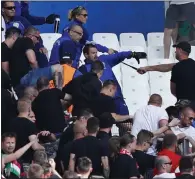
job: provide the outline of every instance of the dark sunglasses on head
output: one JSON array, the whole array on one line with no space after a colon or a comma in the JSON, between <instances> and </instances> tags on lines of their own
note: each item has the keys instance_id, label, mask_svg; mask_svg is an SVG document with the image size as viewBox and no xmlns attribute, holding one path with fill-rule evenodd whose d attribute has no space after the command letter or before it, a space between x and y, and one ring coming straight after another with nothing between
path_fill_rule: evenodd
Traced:
<instances>
[{"instance_id":1,"label":"dark sunglasses on head","mask_svg":"<svg viewBox=\"0 0 195 179\"><path fill-rule=\"evenodd\" d=\"M79 14L86 18L87 16L88 18L88 14Z\"/></svg>"},{"instance_id":2,"label":"dark sunglasses on head","mask_svg":"<svg viewBox=\"0 0 195 179\"><path fill-rule=\"evenodd\" d=\"M172 165L172 161L170 162L163 163L166 164Z\"/></svg>"},{"instance_id":3,"label":"dark sunglasses on head","mask_svg":"<svg viewBox=\"0 0 195 179\"><path fill-rule=\"evenodd\" d=\"M77 6L77 7L73 9L73 11L76 10L84 10L86 9L82 6Z\"/></svg>"},{"instance_id":4,"label":"dark sunglasses on head","mask_svg":"<svg viewBox=\"0 0 195 179\"><path fill-rule=\"evenodd\" d=\"M16 7L15 6L12 6L8 7L4 7L5 9L10 10L14 9L15 11Z\"/></svg>"}]
</instances>

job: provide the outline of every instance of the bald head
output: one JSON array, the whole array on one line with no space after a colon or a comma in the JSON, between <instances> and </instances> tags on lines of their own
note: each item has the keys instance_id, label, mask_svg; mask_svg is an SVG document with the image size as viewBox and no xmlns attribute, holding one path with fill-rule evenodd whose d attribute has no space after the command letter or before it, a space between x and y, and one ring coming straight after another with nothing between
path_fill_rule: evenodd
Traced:
<instances>
[{"instance_id":1,"label":"bald head","mask_svg":"<svg viewBox=\"0 0 195 179\"><path fill-rule=\"evenodd\" d=\"M148 104L153 104L159 106L163 105L162 104L162 97L158 94L152 94L150 97Z\"/></svg>"},{"instance_id":2,"label":"bald head","mask_svg":"<svg viewBox=\"0 0 195 179\"><path fill-rule=\"evenodd\" d=\"M78 120L77 120L75 124L74 125L73 129L75 137L77 135L83 135L86 131L86 126L87 124L82 122Z\"/></svg>"},{"instance_id":3,"label":"bald head","mask_svg":"<svg viewBox=\"0 0 195 179\"><path fill-rule=\"evenodd\" d=\"M181 111L184 115L193 114L194 113L193 109L189 107L186 107L181 110Z\"/></svg>"},{"instance_id":4,"label":"bald head","mask_svg":"<svg viewBox=\"0 0 195 179\"><path fill-rule=\"evenodd\" d=\"M76 24L73 24L70 28L69 30L80 30L82 33L83 31L82 27Z\"/></svg>"},{"instance_id":5,"label":"bald head","mask_svg":"<svg viewBox=\"0 0 195 179\"><path fill-rule=\"evenodd\" d=\"M38 96L38 90L34 87L30 86L30 87L25 88L24 93L24 97L32 101L34 100L34 98Z\"/></svg>"},{"instance_id":6,"label":"bald head","mask_svg":"<svg viewBox=\"0 0 195 179\"><path fill-rule=\"evenodd\" d=\"M181 112L181 116L180 114L181 119L181 123L182 127L187 127L191 126L193 121L195 118L195 114L192 108L188 107L186 107L182 109Z\"/></svg>"},{"instance_id":7,"label":"bald head","mask_svg":"<svg viewBox=\"0 0 195 179\"><path fill-rule=\"evenodd\" d=\"M156 167L159 172L162 168L164 164L169 163L172 161L168 158L170 157L164 156L159 156L156 158L155 165Z\"/></svg>"},{"instance_id":8,"label":"bald head","mask_svg":"<svg viewBox=\"0 0 195 179\"><path fill-rule=\"evenodd\" d=\"M76 42L79 42L81 39L83 35L83 30L81 26L75 24L71 26L69 30L69 34L72 40Z\"/></svg>"}]
</instances>

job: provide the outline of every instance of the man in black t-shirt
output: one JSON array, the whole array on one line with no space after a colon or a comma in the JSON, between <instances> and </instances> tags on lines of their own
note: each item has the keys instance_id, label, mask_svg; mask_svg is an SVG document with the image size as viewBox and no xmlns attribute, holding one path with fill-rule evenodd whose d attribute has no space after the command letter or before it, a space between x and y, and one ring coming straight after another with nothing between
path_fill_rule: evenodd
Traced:
<instances>
[{"instance_id":1,"label":"man in black t-shirt","mask_svg":"<svg viewBox=\"0 0 195 179\"><path fill-rule=\"evenodd\" d=\"M16 150L22 147L31 141L35 140L38 131L34 122L29 118L29 114L31 110L31 102L25 99L20 99L18 102L18 106L17 106L19 114L17 118L13 119L10 123L9 131L16 133L17 137ZM33 150L44 149L40 144L36 142L36 143L33 144L31 149L30 149L20 158L23 163L31 163L33 155Z\"/></svg>"},{"instance_id":2,"label":"man in black t-shirt","mask_svg":"<svg viewBox=\"0 0 195 179\"><path fill-rule=\"evenodd\" d=\"M187 42L180 42L179 44L172 46L175 47L176 47L176 57L179 62L174 66L172 70L171 83L171 93L178 99L176 100L187 99L191 101L195 101L195 62L194 60L189 58L189 54L191 53L191 45Z\"/></svg>"},{"instance_id":3,"label":"man in black t-shirt","mask_svg":"<svg viewBox=\"0 0 195 179\"><path fill-rule=\"evenodd\" d=\"M61 172L61 166L60 161L62 160L61 156L61 152L62 154L64 150L64 146L65 144L67 149L68 148L70 147L70 143L72 143L72 141L73 141L75 137L74 132L73 130L76 123L78 122L84 124L82 125L86 125L87 124L87 120L92 117L93 117L93 116L92 112L88 109L84 109L82 110L81 110L78 116L76 121L68 125L68 126L62 134L60 138L59 145L56 158L55 158L57 170L60 172ZM68 162L69 164L69 160L68 158ZM64 164L65 166L67 165L65 164Z\"/></svg>"},{"instance_id":4,"label":"man in black t-shirt","mask_svg":"<svg viewBox=\"0 0 195 179\"><path fill-rule=\"evenodd\" d=\"M75 171L75 167L77 164L77 162L78 158L83 157L87 157L91 159L93 168L92 174L95 175L102 175L103 172L106 178L109 174L109 164L108 160L107 153L103 147L104 146L101 146L100 142L96 137L97 133L99 129L99 121L97 118L93 117L91 118L89 118L87 122L87 127L88 135L85 137L81 139L79 139L73 142L70 157L69 166L69 170L74 171Z\"/></svg>"},{"instance_id":5,"label":"man in black t-shirt","mask_svg":"<svg viewBox=\"0 0 195 179\"><path fill-rule=\"evenodd\" d=\"M106 80L103 84L103 86L101 90L99 95L94 97L91 101L90 107L95 116L99 117L101 114L106 113L110 113L115 120L118 121L124 121L130 118L130 116L128 115L120 115L116 114L116 108L114 98L116 91L117 87L116 83L112 80Z\"/></svg>"},{"instance_id":6,"label":"man in black t-shirt","mask_svg":"<svg viewBox=\"0 0 195 179\"><path fill-rule=\"evenodd\" d=\"M21 84L22 85L26 87L29 86L35 86L38 78L42 76L46 76L49 80L53 80L53 75L55 79L54 82L56 83L55 85L59 88L63 87L62 86L61 81L63 81L62 74L63 70L60 64L55 65L43 68L39 68L35 52L35 45L39 42L40 38L40 34L39 30L31 26L31 27L27 28L24 34L24 38L18 38L14 45L12 49L12 54L10 62L10 74L12 81L13 86L15 87ZM60 82L59 78L61 78Z\"/></svg>"},{"instance_id":7,"label":"man in black t-shirt","mask_svg":"<svg viewBox=\"0 0 195 179\"><path fill-rule=\"evenodd\" d=\"M7 73L2 69L1 70L1 102L3 105L1 107L1 122L2 128L1 133L8 132L8 129L11 119L15 118L17 115L17 103L15 99L14 100L11 91L10 93L11 89L11 81Z\"/></svg>"},{"instance_id":8,"label":"man in black t-shirt","mask_svg":"<svg viewBox=\"0 0 195 179\"><path fill-rule=\"evenodd\" d=\"M21 32L18 28L14 27L10 27L12 28L7 29L5 36L5 41L1 43L1 62L2 68L8 75L9 73L9 62L11 58L11 53L12 53L11 49L18 38L20 36Z\"/></svg>"},{"instance_id":9,"label":"man in black t-shirt","mask_svg":"<svg viewBox=\"0 0 195 179\"><path fill-rule=\"evenodd\" d=\"M194 172L194 168L193 159L190 157L184 157L186 156L182 157L179 164L179 168L181 175L175 178L178 179L195 179L195 176L193 176Z\"/></svg>"},{"instance_id":10,"label":"man in black t-shirt","mask_svg":"<svg viewBox=\"0 0 195 179\"><path fill-rule=\"evenodd\" d=\"M35 114L36 120L36 124L39 130L45 130L49 131L53 133L59 133L63 132L64 128L66 127L66 123L64 115L64 113L62 105L61 100L63 100L63 95L62 91L56 88L50 89L49 88L49 81L46 77L42 77L37 80L37 88L39 92L38 96L36 97L32 103L32 108Z\"/></svg>"},{"instance_id":11,"label":"man in black t-shirt","mask_svg":"<svg viewBox=\"0 0 195 179\"><path fill-rule=\"evenodd\" d=\"M39 42L39 38L40 38L38 30L33 27L29 28L28 28L24 35L24 37L17 39L12 49L12 54L10 62L10 74L12 81L13 85L15 86L19 84L20 84L20 79L25 75L31 70L34 68L38 68L38 66L34 50L35 44Z\"/></svg>"},{"instance_id":12,"label":"man in black t-shirt","mask_svg":"<svg viewBox=\"0 0 195 179\"><path fill-rule=\"evenodd\" d=\"M99 118L100 124L100 128L97 135L97 138L100 139L100 144L104 147L105 151L105 153L108 155L106 156L110 156L109 142L108 144L108 142L111 136L111 131L112 127L115 122L115 120L110 113L103 113Z\"/></svg>"},{"instance_id":13,"label":"man in black t-shirt","mask_svg":"<svg viewBox=\"0 0 195 179\"><path fill-rule=\"evenodd\" d=\"M98 96L102 86L101 81L99 80L102 75L104 67L103 63L100 61L95 61L92 65L91 72L85 74L76 78L75 78L71 81L63 88L63 93L64 91L66 101L69 101L70 104L73 104L73 110L72 112L73 116L78 116L79 112L81 109L90 108L90 102L93 97Z\"/></svg>"},{"instance_id":14,"label":"man in black t-shirt","mask_svg":"<svg viewBox=\"0 0 195 179\"><path fill-rule=\"evenodd\" d=\"M82 109L77 117L77 118L76 122L74 122L70 124L69 125L64 131L61 136L60 138L59 147L59 148L63 146L65 144L73 140L74 138L74 134L73 130L74 124L78 121L79 121L84 124L87 124L87 120L92 117L93 117L93 115L90 109Z\"/></svg>"},{"instance_id":15,"label":"man in black t-shirt","mask_svg":"<svg viewBox=\"0 0 195 179\"><path fill-rule=\"evenodd\" d=\"M68 170L70 156L71 150L73 143L75 140L80 139L86 136L87 132L86 127L87 124L85 124L78 120L74 125L73 129L74 135L74 141L69 141L69 142L63 145L63 147L61 147L57 150L59 151L58 155L56 159L57 159L61 166L63 165L63 169L62 172L59 166L58 168L59 170L63 175L64 171Z\"/></svg>"},{"instance_id":16,"label":"man in black t-shirt","mask_svg":"<svg viewBox=\"0 0 195 179\"><path fill-rule=\"evenodd\" d=\"M155 165L155 156L154 156L147 154L146 153L149 148L150 148L153 143L152 141L153 135L154 134L149 131L145 130L142 130L138 133L137 138L137 143L135 152L132 153L133 157L135 158L137 162L139 167L139 171L142 176L148 175L153 176L153 169Z\"/></svg>"}]
</instances>

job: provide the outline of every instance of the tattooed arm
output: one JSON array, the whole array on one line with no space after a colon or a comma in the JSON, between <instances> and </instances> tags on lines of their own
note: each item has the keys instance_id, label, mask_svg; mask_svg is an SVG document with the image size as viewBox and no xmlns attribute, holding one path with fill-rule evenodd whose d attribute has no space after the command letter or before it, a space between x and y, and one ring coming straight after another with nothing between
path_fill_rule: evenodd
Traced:
<instances>
[{"instance_id":1,"label":"tattooed arm","mask_svg":"<svg viewBox=\"0 0 195 179\"><path fill-rule=\"evenodd\" d=\"M63 75L63 67L61 65L57 64L56 65L52 65L51 67L53 76L54 84L56 88L62 89L64 80Z\"/></svg>"},{"instance_id":2,"label":"tattooed arm","mask_svg":"<svg viewBox=\"0 0 195 179\"><path fill-rule=\"evenodd\" d=\"M75 171L75 168L76 158L75 154L71 153L70 155L69 166L69 170L71 171Z\"/></svg>"},{"instance_id":3,"label":"tattooed arm","mask_svg":"<svg viewBox=\"0 0 195 179\"><path fill-rule=\"evenodd\" d=\"M103 156L102 155L101 160L103 167L103 173L105 178L109 178L110 170L108 157L107 156Z\"/></svg>"}]
</instances>

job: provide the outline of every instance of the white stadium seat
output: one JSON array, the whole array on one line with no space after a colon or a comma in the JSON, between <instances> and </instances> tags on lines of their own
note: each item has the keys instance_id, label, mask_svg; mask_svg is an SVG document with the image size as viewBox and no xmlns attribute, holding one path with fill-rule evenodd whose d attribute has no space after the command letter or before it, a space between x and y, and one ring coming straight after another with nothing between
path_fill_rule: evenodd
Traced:
<instances>
[{"instance_id":1,"label":"white stadium seat","mask_svg":"<svg viewBox=\"0 0 195 179\"><path fill-rule=\"evenodd\" d=\"M111 130L112 136L117 135L115 136L119 136L119 130L117 126L115 125L117 124L114 124Z\"/></svg>"},{"instance_id":2,"label":"white stadium seat","mask_svg":"<svg viewBox=\"0 0 195 179\"><path fill-rule=\"evenodd\" d=\"M5 39L6 26L5 21L2 15L1 17L1 23L2 21L1 25L3 26L1 26L3 29L3 31L1 31L1 41L2 43Z\"/></svg>"},{"instance_id":3,"label":"white stadium seat","mask_svg":"<svg viewBox=\"0 0 195 179\"><path fill-rule=\"evenodd\" d=\"M163 100L163 107L165 107L165 108L176 103L176 98L171 94L170 89L170 84L171 72L162 73L160 72L151 72L149 73L150 79L150 90L151 94L152 94L156 93L161 95Z\"/></svg>"},{"instance_id":4,"label":"white stadium seat","mask_svg":"<svg viewBox=\"0 0 195 179\"><path fill-rule=\"evenodd\" d=\"M148 60L152 59L156 59L156 58L160 59L164 59L164 47L162 46L148 46L148 56L147 54Z\"/></svg>"},{"instance_id":5,"label":"white stadium seat","mask_svg":"<svg viewBox=\"0 0 195 179\"><path fill-rule=\"evenodd\" d=\"M164 61L164 46L148 46L148 50L147 48L148 54L147 52L148 63L149 65L154 64L154 65L157 64L155 65L162 63L160 62ZM170 50L170 57L168 61L168 59L165 61L175 62L175 57L174 59L175 53L175 49L171 47Z\"/></svg>"},{"instance_id":6,"label":"white stadium seat","mask_svg":"<svg viewBox=\"0 0 195 179\"><path fill-rule=\"evenodd\" d=\"M148 46L164 46L163 40L164 36L164 33L162 32L151 32L153 33L148 33L147 36L147 42Z\"/></svg>"},{"instance_id":7,"label":"white stadium seat","mask_svg":"<svg viewBox=\"0 0 195 179\"><path fill-rule=\"evenodd\" d=\"M116 78L118 82L122 89L122 79L121 68L121 64L119 64L117 65L112 68L113 72L114 73Z\"/></svg>"},{"instance_id":8,"label":"white stadium seat","mask_svg":"<svg viewBox=\"0 0 195 179\"><path fill-rule=\"evenodd\" d=\"M149 76L150 80L149 79L150 89L150 93L152 94L156 93L161 95L163 99L163 107L167 107L171 105L174 105L176 101L176 98L171 94L170 89L170 84L171 72L162 73L160 72L149 72ZM165 59L155 59L150 61L148 61L149 65L166 64L173 63L173 62L170 58L169 60Z\"/></svg>"},{"instance_id":9,"label":"white stadium seat","mask_svg":"<svg viewBox=\"0 0 195 179\"><path fill-rule=\"evenodd\" d=\"M42 33L41 35L40 33L41 39L42 37L44 47L48 50L48 58L50 57L51 51L53 47L53 45L57 39L61 37L63 35L59 33Z\"/></svg>"},{"instance_id":10,"label":"white stadium seat","mask_svg":"<svg viewBox=\"0 0 195 179\"><path fill-rule=\"evenodd\" d=\"M193 58L191 59L195 60L195 46L191 46L191 52L189 56L189 58Z\"/></svg>"},{"instance_id":11,"label":"white stadium seat","mask_svg":"<svg viewBox=\"0 0 195 179\"><path fill-rule=\"evenodd\" d=\"M121 33L120 36L120 45L123 46L140 46L144 47L145 50L146 48L146 42L143 34L141 33Z\"/></svg>"},{"instance_id":12,"label":"white stadium seat","mask_svg":"<svg viewBox=\"0 0 195 179\"><path fill-rule=\"evenodd\" d=\"M112 49L118 50L119 48L119 42L116 34L112 33L94 33L93 36L93 41L97 43L107 47L108 48L114 48Z\"/></svg>"},{"instance_id":13,"label":"white stadium seat","mask_svg":"<svg viewBox=\"0 0 195 179\"><path fill-rule=\"evenodd\" d=\"M142 75L138 74L137 71L121 63L122 83L122 87L123 95L124 97L130 113L132 116L136 111L138 109L142 106L147 104L149 97L150 92L149 87L148 78L148 74ZM140 59L140 64L138 64L136 60L132 58L133 59L125 59L125 61L124 62L137 68L142 66L146 66L147 64L147 60L145 59ZM143 47L136 46L132 47L134 46L130 47L121 47L120 51L126 51L130 49L133 51L137 51L141 52L145 51Z\"/></svg>"}]
</instances>

